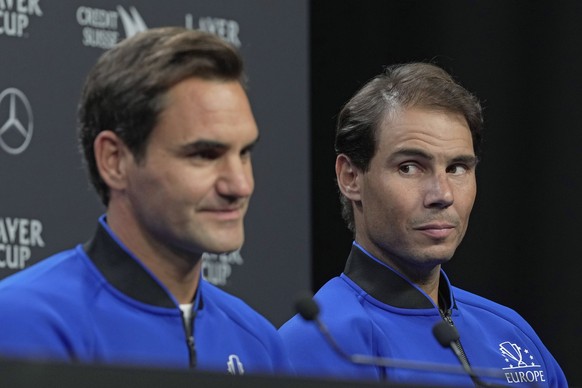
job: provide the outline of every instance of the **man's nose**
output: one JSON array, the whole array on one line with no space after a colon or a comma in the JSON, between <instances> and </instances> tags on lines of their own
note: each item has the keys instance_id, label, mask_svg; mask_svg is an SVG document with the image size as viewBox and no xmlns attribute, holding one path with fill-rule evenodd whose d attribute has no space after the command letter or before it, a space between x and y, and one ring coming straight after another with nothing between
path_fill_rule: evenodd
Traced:
<instances>
[{"instance_id":1,"label":"man's nose","mask_svg":"<svg viewBox=\"0 0 582 388\"><path fill-rule=\"evenodd\" d=\"M224 161L221 167L220 174L217 183L217 191L223 196L235 198L240 198L249 197L252 193L254 189L254 183L251 160L238 157L234 157Z\"/></svg>"},{"instance_id":2,"label":"man's nose","mask_svg":"<svg viewBox=\"0 0 582 388\"><path fill-rule=\"evenodd\" d=\"M453 204L454 198L451 185L447 172L436 173L427 179L427 183L424 206L432 208L447 208Z\"/></svg>"}]
</instances>

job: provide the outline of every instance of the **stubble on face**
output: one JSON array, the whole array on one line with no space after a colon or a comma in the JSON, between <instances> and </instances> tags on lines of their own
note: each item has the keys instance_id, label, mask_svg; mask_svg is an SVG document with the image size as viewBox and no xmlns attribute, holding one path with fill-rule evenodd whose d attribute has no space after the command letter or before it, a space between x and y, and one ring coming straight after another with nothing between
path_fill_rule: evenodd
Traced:
<instances>
[{"instance_id":1,"label":"stubble on face","mask_svg":"<svg viewBox=\"0 0 582 388\"><path fill-rule=\"evenodd\" d=\"M187 258L199 258L203 252L220 253L239 249L244 241L244 230L243 221L254 186L251 159L251 151L258 138L258 131L246 94L238 82L209 81L193 78L181 82L169 90L166 100L166 107L150 137L144 159L133 166L128 195L132 215L140 231L142 243L151 246L153 252Z\"/></svg>"},{"instance_id":2,"label":"stubble on face","mask_svg":"<svg viewBox=\"0 0 582 388\"><path fill-rule=\"evenodd\" d=\"M404 110L383 123L377 135L377 151L371 161L368 171L360 172L361 201L355 203L356 239L365 249L400 272L421 281L426 277L433 277L440 269L440 264L450 260L464 236L476 193L475 170L476 160L473 149L471 134L464 117L449 112L411 108Z\"/></svg>"}]
</instances>

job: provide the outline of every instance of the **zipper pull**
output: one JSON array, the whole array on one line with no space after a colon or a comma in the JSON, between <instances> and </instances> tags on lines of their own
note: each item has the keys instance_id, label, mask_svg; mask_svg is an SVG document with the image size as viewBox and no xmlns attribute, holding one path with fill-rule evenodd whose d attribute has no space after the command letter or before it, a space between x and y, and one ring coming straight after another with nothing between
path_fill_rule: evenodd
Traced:
<instances>
[{"instance_id":1,"label":"zipper pull","mask_svg":"<svg viewBox=\"0 0 582 388\"><path fill-rule=\"evenodd\" d=\"M193 335L191 335L187 337L187 343L189 352L190 368L196 368L197 364L197 355L196 351L194 338Z\"/></svg>"}]
</instances>

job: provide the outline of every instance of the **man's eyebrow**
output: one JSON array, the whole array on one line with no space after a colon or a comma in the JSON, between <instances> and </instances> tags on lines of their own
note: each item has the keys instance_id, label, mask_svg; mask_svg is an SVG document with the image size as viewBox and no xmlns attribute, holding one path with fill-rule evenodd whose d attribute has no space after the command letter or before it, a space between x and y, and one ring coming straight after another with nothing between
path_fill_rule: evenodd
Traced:
<instances>
[{"instance_id":1,"label":"man's eyebrow","mask_svg":"<svg viewBox=\"0 0 582 388\"><path fill-rule=\"evenodd\" d=\"M459 163L468 165L469 166L473 166L477 165L478 159L475 155L461 155L452 159L451 162L455 164Z\"/></svg>"},{"instance_id":2,"label":"man's eyebrow","mask_svg":"<svg viewBox=\"0 0 582 388\"><path fill-rule=\"evenodd\" d=\"M392 158L407 157L415 157L424 159L429 161L434 159L434 156L428 153L421 149L413 148L404 148L399 150L392 154ZM475 166L478 160L476 156L471 154L461 155L456 156L449 161L454 164L459 163L466 164L470 166Z\"/></svg>"},{"instance_id":3,"label":"man's eyebrow","mask_svg":"<svg viewBox=\"0 0 582 388\"><path fill-rule=\"evenodd\" d=\"M212 140L201 139L194 142L188 143L180 147L184 150L191 151L196 151L214 149L218 150L221 149L225 149L229 147L224 143Z\"/></svg>"},{"instance_id":4,"label":"man's eyebrow","mask_svg":"<svg viewBox=\"0 0 582 388\"><path fill-rule=\"evenodd\" d=\"M191 151L215 150L224 150L230 147L228 144L219 141L206 139L201 139L199 140L185 144L181 148L182 150ZM258 137L243 147L245 149L251 149L259 142L259 137Z\"/></svg>"},{"instance_id":5,"label":"man's eyebrow","mask_svg":"<svg viewBox=\"0 0 582 388\"><path fill-rule=\"evenodd\" d=\"M257 136L254 140L247 144L243 149L247 150L251 150L256 146L260 139L260 136Z\"/></svg>"},{"instance_id":6,"label":"man's eyebrow","mask_svg":"<svg viewBox=\"0 0 582 388\"><path fill-rule=\"evenodd\" d=\"M434 157L426 152L420 149L414 148L404 148L398 150L392 154L392 158L403 157L419 157L425 159L430 160L434 159Z\"/></svg>"}]
</instances>

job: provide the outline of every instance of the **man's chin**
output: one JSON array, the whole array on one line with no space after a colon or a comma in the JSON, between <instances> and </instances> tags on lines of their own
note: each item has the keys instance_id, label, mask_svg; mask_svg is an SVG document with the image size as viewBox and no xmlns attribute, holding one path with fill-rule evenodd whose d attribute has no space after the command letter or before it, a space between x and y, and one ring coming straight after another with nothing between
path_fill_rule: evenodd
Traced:
<instances>
[{"instance_id":1,"label":"man's chin","mask_svg":"<svg viewBox=\"0 0 582 388\"><path fill-rule=\"evenodd\" d=\"M415 260L421 267L432 267L444 264L450 261L453 257L454 251L447 249L430 249L418 254L417 255Z\"/></svg>"},{"instance_id":2,"label":"man's chin","mask_svg":"<svg viewBox=\"0 0 582 388\"><path fill-rule=\"evenodd\" d=\"M201 246L205 252L216 254L221 254L228 253L239 250L242 246L244 241L244 233L240 228L230 229L219 228L212 231L210 230L206 232L204 241L198 240L201 242Z\"/></svg>"},{"instance_id":3,"label":"man's chin","mask_svg":"<svg viewBox=\"0 0 582 388\"><path fill-rule=\"evenodd\" d=\"M208 250L204 252L211 255L229 255L234 253L235 252L239 251L239 248L234 248L236 249L218 249Z\"/></svg>"},{"instance_id":4,"label":"man's chin","mask_svg":"<svg viewBox=\"0 0 582 388\"><path fill-rule=\"evenodd\" d=\"M450 243L430 246L425 247L423 254L426 258L430 258L436 261L445 262L450 260L453 256L455 252L458 245L448 242Z\"/></svg>"},{"instance_id":5,"label":"man's chin","mask_svg":"<svg viewBox=\"0 0 582 388\"><path fill-rule=\"evenodd\" d=\"M206 248L206 252L214 254L228 254L240 250L242 246L242 240L234 244L232 240L227 242L216 242L213 244L209 244Z\"/></svg>"}]
</instances>

